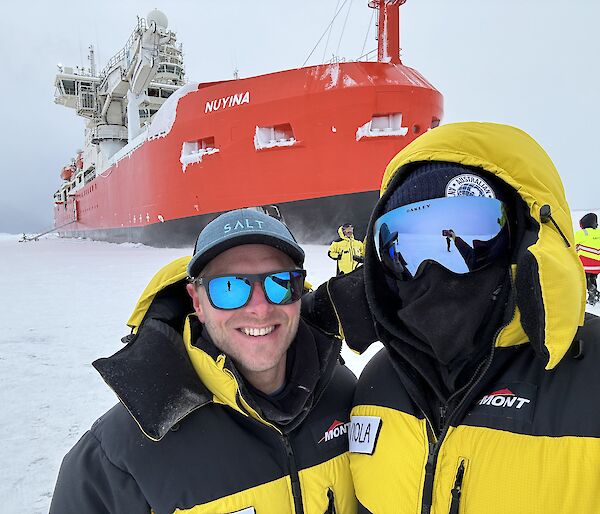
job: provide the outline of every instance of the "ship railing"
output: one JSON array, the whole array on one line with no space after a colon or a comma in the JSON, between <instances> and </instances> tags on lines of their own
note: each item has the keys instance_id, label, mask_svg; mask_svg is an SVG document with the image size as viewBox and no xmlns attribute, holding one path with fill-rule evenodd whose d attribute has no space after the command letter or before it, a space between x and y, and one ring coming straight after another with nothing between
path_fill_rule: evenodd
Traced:
<instances>
[{"instance_id":1,"label":"ship railing","mask_svg":"<svg viewBox=\"0 0 600 514\"><path fill-rule=\"evenodd\" d=\"M347 58L343 56L336 55L332 55L330 59L327 61L327 64L337 64L347 62L372 62L377 60L377 48L363 54L356 58Z\"/></svg>"},{"instance_id":2,"label":"ship railing","mask_svg":"<svg viewBox=\"0 0 600 514\"><path fill-rule=\"evenodd\" d=\"M163 63L167 63L177 65L183 67L183 60L181 57L175 56L171 54L163 53L162 50L159 54L159 60L161 64Z\"/></svg>"},{"instance_id":3,"label":"ship railing","mask_svg":"<svg viewBox=\"0 0 600 514\"><path fill-rule=\"evenodd\" d=\"M90 114L96 112L96 94L94 88L94 86L90 83L77 82L77 92L76 107L78 114Z\"/></svg>"},{"instance_id":4,"label":"ship railing","mask_svg":"<svg viewBox=\"0 0 600 514\"><path fill-rule=\"evenodd\" d=\"M373 61L377 59L377 48L376 48L372 50L368 52L367 52L356 58L356 61L361 61L361 60L369 62L369 61Z\"/></svg>"}]
</instances>

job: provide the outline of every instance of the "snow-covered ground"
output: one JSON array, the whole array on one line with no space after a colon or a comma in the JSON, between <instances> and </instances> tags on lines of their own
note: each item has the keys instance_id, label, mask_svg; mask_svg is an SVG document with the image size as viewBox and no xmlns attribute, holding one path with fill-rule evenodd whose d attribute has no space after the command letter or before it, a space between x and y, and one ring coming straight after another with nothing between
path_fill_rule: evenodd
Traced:
<instances>
[{"instance_id":1,"label":"snow-covered ground","mask_svg":"<svg viewBox=\"0 0 600 514\"><path fill-rule=\"evenodd\" d=\"M125 324L139 295L152 275L162 266L173 259L191 253L191 249L158 249L136 244L117 244L46 237L37 242L18 243L19 236L0 234L0 431L3 435L0 447L0 493L2 513L46 514L62 457L99 416L116 402L114 395L105 385L90 363L100 356L108 356L123 346L119 339L129 331ZM326 247L306 245L308 278L315 287L334 274L334 262L327 258ZM359 356L344 348L343 355L350 368L358 374L380 345L373 345L365 355ZM600 307L594 307L593 313L600 315ZM576 221L583 213L572 213Z\"/></svg>"}]
</instances>

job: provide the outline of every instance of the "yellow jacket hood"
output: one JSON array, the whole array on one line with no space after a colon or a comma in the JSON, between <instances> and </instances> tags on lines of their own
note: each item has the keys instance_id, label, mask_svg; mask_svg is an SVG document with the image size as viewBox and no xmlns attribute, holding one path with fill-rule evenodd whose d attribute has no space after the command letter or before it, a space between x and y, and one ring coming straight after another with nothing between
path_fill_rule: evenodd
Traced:
<instances>
[{"instance_id":1,"label":"yellow jacket hood","mask_svg":"<svg viewBox=\"0 0 600 514\"><path fill-rule=\"evenodd\" d=\"M134 333L137 331L150 306L158 294L167 287L181 281L185 281L187 277L187 265L192 256L184 256L169 263L159 270L152 278L141 294L127 323Z\"/></svg>"},{"instance_id":2,"label":"yellow jacket hood","mask_svg":"<svg viewBox=\"0 0 600 514\"><path fill-rule=\"evenodd\" d=\"M338 229L338 233L339 237L343 240L346 240L355 239L354 236L349 237L344 234L343 230L343 226L340 226Z\"/></svg>"},{"instance_id":3,"label":"yellow jacket hood","mask_svg":"<svg viewBox=\"0 0 600 514\"><path fill-rule=\"evenodd\" d=\"M213 396L212 402L225 404L242 413L258 416L253 409L244 403L245 411L237 404L236 396L239 386L234 376L229 372L225 370L225 356L221 354L214 358L192 344L193 335L190 321L194 315L191 300L187 296L185 289L187 274L187 265L191 257L185 256L168 263L153 276L144 290L141 294L127 323L133 332L137 334L143 321L156 316L162 319L167 317L171 325L175 324L180 330L186 352L197 375ZM182 305L183 299L187 300L188 305ZM156 307L157 314L151 310ZM174 324L173 317L178 318Z\"/></svg>"},{"instance_id":4,"label":"yellow jacket hood","mask_svg":"<svg viewBox=\"0 0 600 514\"><path fill-rule=\"evenodd\" d=\"M514 127L490 123L465 122L445 125L432 130L413 141L393 158L386 168L381 187L382 197L392 181L396 184L407 170L407 164L428 161L443 161L481 168L497 177L517 192L527 206L528 214L536 228L527 245L517 250L513 266L513 281L516 291L516 308L511 322L501 331L496 340L496 346L508 346L531 342L540 356L545 359L547 370L555 367L570 347L578 327L582 324L585 311L585 277L575 249L571 217L561 180L555 167L546 152L526 133ZM552 217L568 241L568 245L552 222L543 222L539 211L545 204L550 207ZM374 216L369 227L368 252L375 252L372 240L372 226ZM375 208L376 215L381 209L381 200Z\"/></svg>"}]
</instances>

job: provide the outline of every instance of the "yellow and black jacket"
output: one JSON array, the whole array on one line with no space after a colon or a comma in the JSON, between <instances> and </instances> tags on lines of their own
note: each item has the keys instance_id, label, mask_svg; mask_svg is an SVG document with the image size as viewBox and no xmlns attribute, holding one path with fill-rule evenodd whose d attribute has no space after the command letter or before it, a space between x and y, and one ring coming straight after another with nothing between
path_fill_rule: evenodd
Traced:
<instances>
[{"instance_id":1,"label":"yellow and black jacket","mask_svg":"<svg viewBox=\"0 0 600 514\"><path fill-rule=\"evenodd\" d=\"M336 260L336 275L351 273L355 269L363 262L364 250L363 242L352 237L348 237L343 233L342 226L339 226L338 231L340 239L333 241L330 246L328 251L328 255L331 259Z\"/></svg>"},{"instance_id":2,"label":"yellow and black jacket","mask_svg":"<svg viewBox=\"0 0 600 514\"><path fill-rule=\"evenodd\" d=\"M356 379L339 361L340 342L301 321L297 336L292 345L299 360L305 348L313 348L319 373L312 377L296 376L290 384L307 398L297 417L283 426L268 422L231 361L212 344L195 316L187 316L192 307L185 288L187 257L173 262L158 273L145 290L128 324L134 329L126 347L111 357L97 360L94 365L121 402L100 418L67 455L62 464L50 511L54 514L91 514L235 513L242 514L323 513L354 514L357 508L349 470L347 426Z\"/></svg>"},{"instance_id":3,"label":"yellow and black jacket","mask_svg":"<svg viewBox=\"0 0 600 514\"><path fill-rule=\"evenodd\" d=\"M549 157L528 135L512 127L484 123L459 123L436 128L411 143L390 162L383 179L382 196L370 220L376 220L386 198L387 187L410 169L409 163L431 160L464 164L487 170L516 191L515 198L522 200L521 238L514 250L506 299L500 306L502 316L487 353L464 387L445 403L433 400L428 376L433 368L420 365L418 352L403 340L392 310L377 287L385 280L378 265L370 225L366 247L365 265L349 275L331 279L324 290L335 305L334 319L340 322L348 344L362 350L368 341L379 339L385 347L365 367L357 385L350 430L350 462L360 513L388 514L553 514L600 513L600 319L587 315L583 328L586 292L584 274L575 252L571 219L560 179ZM317 296L312 313L317 320L327 307ZM371 332L361 313L366 310L372 315ZM549 205L554 223L546 216Z\"/></svg>"},{"instance_id":4,"label":"yellow and black jacket","mask_svg":"<svg viewBox=\"0 0 600 514\"><path fill-rule=\"evenodd\" d=\"M398 352L392 328L386 325L384 309L378 308L375 265L366 270L365 285L379 335L386 348L369 363L361 376L352 412L351 467L361 513L494 514L546 514L600 512L600 373L599 325L597 317L577 332L585 317L585 279L574 248L571 217L558 174L546 153L526 134L512 127L479 123L459 123L436 128L408 146L389 163L382 184L382 202L388 185L403 174L410 163L432 160L458 163L484 169L515 189L526 207L521 246L515 249L512 268L512 285L503 323L494 337L493 347L461 395L440 406L427 404L419 389L410 351ZM366 262L375 257L373 243L368 238ZM545 215L546 205L565 238ZM437 423L432 423L433 408L441 409ZM380 202L371 219L376 219Z\"/></svg>"},{"instance_id":5,"label":"yellow and black jacket","mask_svg":"<svg viewBox=\"0 0 600 514\"><path fill-rule=\"evenodd\" d=\"M584 228L575 232L575 237L576 249L585 271L588 273L596 274L600 273L600 229L596 228Z\"/></svg>"}]
</instances>

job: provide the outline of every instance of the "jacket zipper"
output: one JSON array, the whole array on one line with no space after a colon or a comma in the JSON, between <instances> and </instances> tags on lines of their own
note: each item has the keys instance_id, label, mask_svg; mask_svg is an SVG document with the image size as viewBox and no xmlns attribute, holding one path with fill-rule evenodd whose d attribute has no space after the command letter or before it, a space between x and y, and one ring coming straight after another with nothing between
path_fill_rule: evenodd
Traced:
<instances>
[{"instance_id":1,"label":"jacket zipper","mask_svg":"<svg viewBox=\"0 0 600 514\"><path fill-rule=\"evenodd\" d=\"M450 424L456 413L460 411L465 402L470 399L472 393L483 378L491 366L494 355L494 344L492 344L492 349L488 358L485 362L479 366L483 369L477 378L471 385L468 384L458 391L456 391L440 409L440 421L441 431L439 439L434 443L429 442L429 453L427 457L427 463L425 466L425 479L423 485L423 499L421 509L421 514L430 514L433 501L433 484L437 462L438 453L450 426ZM446 412L450 403L453 398L466 389L466 391L461 400L446 419ZM501 326L492 339L495 344L496 338L504 326ZM474 376L478 376L479 370L477 370ZM442 425L443 420L446 424Z\"/></svg>"},{"instance_id":2,"label":"jacket zipper","mask_svg":"<svg viewBox=\"0 0 600 514\"><path fill-rule=\"evenodd\" d=\"M465 461L461 460L459 467L457 471L453 488L451 492L452 499L450 507L449 514L459 514L460 502L461 495L462 489L462 483L464 478L465 466Z\"/></svg>"},{"instance_id":3,"label":"jacket zipper","mask_svg":"<svg viewBox=\"0 0 600 514\"><path fill-rule=\"evenodd\" d=\"M299 476L293 451L288 438L285 434L281 434L281 438L287 454L290 471L290 476L294 506L294 512L297 514L304 514L301 491Z\"/></svg>"},{"instance_id":4,"label":"jacket zipper","mask_svg":"<svg viewBox=\"0 0 600 514\"><path fill-rule=\"evenodd\" d=\"M445 437L455 413L459 412L463 405L470 397L473 391L489 370L494 356L495 344L497 338L502 329L510 323L509 321L498 328L492 339L492 347L487 360L483 362L475 372L474 377L478 377L458 391L456 391L440 409L440 422L441 432L438 440L434 443L429 442L429 447L427 463L425 468L426 472L424 481L421 514L430 514L432 506L433 488L438 454L442 443ZM450 414L445 425L443 425L448 407L453 398L462 393L466 391L461 400ZM511 276L511 285L513 285L512 274ZM420 410L424 413L424 408Z\"/></svg>"},{"instance_id":5,"label":"jacket zipper","mask_svg":"<svg viewBox=\"0 0 600 514\"><path fill-rule=\"evenodd\" d=\"M282 432L275 426L267 422L262 422L246 414L251 421L258 424L262 427L269 427L278 433L282 442L287 458L290 470L290 477L293 500L293 510L294 514L304 514L299 476L293 450L286 434ZM236 403L240 404L242 397L238 389L236 396Z\"/></svg>"},{"instance_id":6,"label":"jacket zipper","mask_svg":"<svg viewBox=\"0 0 600 514\"><path fill-rule=\"evenodd\" d=\"M448 407L448 403L445 404L440 406L440 427L444 427L445 425L445 419Z\"/></svg>"}]
</instances>

